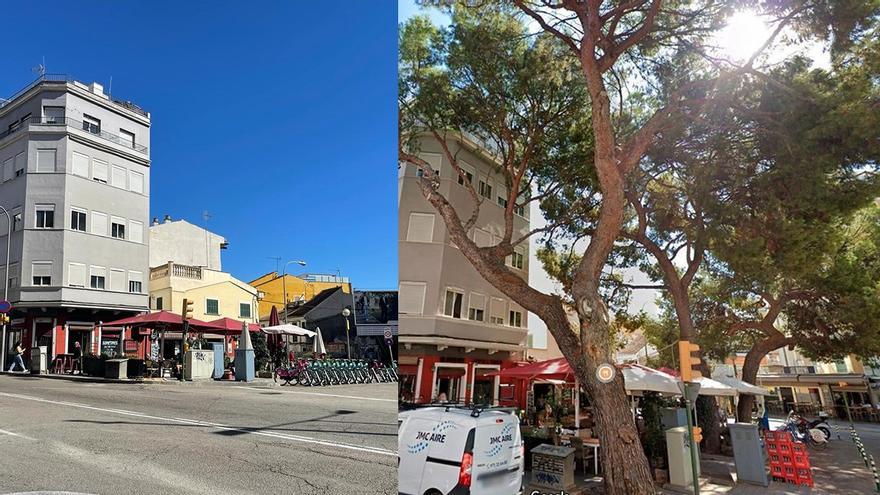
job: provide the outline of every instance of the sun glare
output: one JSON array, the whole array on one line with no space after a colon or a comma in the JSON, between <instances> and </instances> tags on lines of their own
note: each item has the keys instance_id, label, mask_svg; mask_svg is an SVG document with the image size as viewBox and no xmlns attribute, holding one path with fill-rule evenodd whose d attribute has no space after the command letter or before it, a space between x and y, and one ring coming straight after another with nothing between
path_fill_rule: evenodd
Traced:
<instances>
[{"instance_id":1,"label":"sun glare","mask_svg":"<svg viewBox=\"0 0 880 495\"><path fill-rule=\"evenodd\" d=\"M717 34L715 43L718 47L721 55L732 60L741 62L747 60L759 49L772 33L773 27L765 23L763 19L752 11L740 11L731 16L726 26Z\"/></svg>"}]
</instances>

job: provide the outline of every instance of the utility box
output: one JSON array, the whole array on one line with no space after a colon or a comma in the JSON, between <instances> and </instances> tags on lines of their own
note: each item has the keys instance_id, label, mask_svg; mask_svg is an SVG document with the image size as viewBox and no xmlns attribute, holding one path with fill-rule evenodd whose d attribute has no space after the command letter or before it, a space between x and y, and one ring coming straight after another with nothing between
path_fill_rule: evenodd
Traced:
<instances>
[{"instance_id":1,"label":"utility box","mask_svg":"<svg viewBox=\"0 0 880 495\"><path fill-rule=\"evenodd\" d=\"M214 342L210 344L212 348L214 357L214 370L212 378L217 379L222 379L225 371L225 362L224 358L225 354L224 343Z\"/></svg>"},{"instance_id":2,"label":"utility box","mask_svg":"<svg viewBox=\"0 0 880 495\"><path fill-rule=\"evenodd\" d=\"M112 379L127 379L127 365L128 359L107 359L105 363L105 378Z\"/></svg>"},{"instance_id":3,"label":"utility box","mask_svg":"<svg viewBox=\"0 0 880 495\"><path fill-rule=\"evenodd\" d=\"M32 374L47 374L48 370L48 361L47 363L48 355L47 346L40 346L31 348L31 355L30 370Z\"/></svg>"},{"instance_id":4,"label":"utility box","mask_svg":"<svg viewBox=\"0 0 880 495\"><path fill-rule=\"evenodd\" d=\"M666 430L667 449L669 469L669 488L678 491L685 491L692 493L694 484L691 457L691 446L686 426L671 428ZM697 476L700 476L699 463L699 451L695 449L697 469Z\"/></svg>"},{"instance_id":5,"label":"utility box","mask_svg":"<svg viewBox=\"0 0 880 495\"><path fill-rule=\"evenodd\" d=\"M544 444L531 449L532 469L532 478L530 488L540 489L546 492L573 492L575 487L574 475L575 467L574 448L558 446Z\"/></svg>"},{"instance_id":6,"label":"utility box","mask_svg":"<svg viewBox=\"0 0 880 495\"><path fill-rule=\"evenodd\" d=\"M769 486L769 475L766 469L766 454L764 448L762 447L757 425L746 423L734 423L729 425L730 436L733 449L737 475L737 481L755 484L765 487Z\"/></svg>"},{"instance_id":7,"label":"utility box","mask_svg":"<svg viewBox=\"0 0 880 495\"><path fill-rule=\"evenodd\" d=\"M215 362L213 351L198 349L192 349L185 354L184 380L190 380L209 379L213 377Z\"/></svg>"}]
</instances>

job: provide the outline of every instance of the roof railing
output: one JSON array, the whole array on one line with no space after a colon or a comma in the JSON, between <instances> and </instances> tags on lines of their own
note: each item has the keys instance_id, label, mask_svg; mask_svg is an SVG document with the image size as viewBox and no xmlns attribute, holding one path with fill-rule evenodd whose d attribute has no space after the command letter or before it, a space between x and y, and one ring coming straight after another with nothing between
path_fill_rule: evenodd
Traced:
<instances>
[{"instance_id":1,"label":"roof railing","mask_svg":"<svg viewBox=\"0 0 880 495\"><path fill-rule=\"evenodd\" d=\"M47 74L42 75L12 95L8 98L0 98L0 108L3 108L39 84L44 82L55 83L69 83L78 82L74 78L66 74ZM108 99L113 103L145 117L149 117L148 112L132 102L116 99L108 94Z\"/></svg>"},{"instance_id":2,"label":"roof railing","mask_svg":"<svg viewBox=\"0 0 880 495\"><path fill-rule=\"evenodd\" d=\"M148 147L138 144L131 140L112 133L101 130L97 125L67 117L31 117L13 124L5 131L0 131L0 139L4 138L26 128L30 125L47 126L63 126L75 128L97 136L105 140L109 141L145 154L148 154Z\"/></svg>"}]
</instances>

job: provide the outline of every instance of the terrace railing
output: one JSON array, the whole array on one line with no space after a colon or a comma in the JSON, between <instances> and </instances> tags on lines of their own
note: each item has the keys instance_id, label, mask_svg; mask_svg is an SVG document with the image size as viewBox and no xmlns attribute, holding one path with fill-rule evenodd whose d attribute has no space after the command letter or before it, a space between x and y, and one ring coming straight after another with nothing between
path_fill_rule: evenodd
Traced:
<instances>
[{"instance_id":1,"label":"terrace railing","mask_svg":"<svg viewBox=\"0 0 880 495\"><path fill-rule=\"evenodd\" d=\"M130 139L125 138L115 134L104 131L98 126L94 124L77 120L69 117L32 117L14 124L4 131L0 131L0 140L22 130L29 126L61 126L75 128L92 134L104 140L112 142L144 154L148 154L148 147L136 143Z\"/></svg>"}]
</instances>

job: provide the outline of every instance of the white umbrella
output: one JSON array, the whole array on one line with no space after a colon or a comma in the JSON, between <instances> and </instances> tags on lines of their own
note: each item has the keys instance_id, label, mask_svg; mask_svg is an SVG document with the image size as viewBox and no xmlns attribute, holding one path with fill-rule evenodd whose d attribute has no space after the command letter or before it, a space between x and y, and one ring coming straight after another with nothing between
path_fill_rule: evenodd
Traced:
<instances>
[{"instance_id":1,"label":"white umbrella","mask_svg":"<svg viewBox=\"0 0 880 495\"><path fill-rule=\"evenodd\" d=\"M263 333L275 335L293 335L313 337L316 333L292 324L283 324L279 325L260 328Z\"/></svg>"},{"instance_id":2,"label":"white umbrella","mask_svg":"<svg viewBox=\"0 0 880 495\"><path fill-rule=\"evenodd\" d=\"M695 380L700 386L699 395L710 396L737 396L737 391L735 388L710 378L701 376Z\"/></svg>"},{"instance_id":3,"label":"white umbrella","mask_svg":"<svg viewBox=\"0 0 880 495\"><path fill-rule=\"evenodd\" d=\"M749 383L731 376L723 376L719 375L714 377L714 379L729 386L734 388L740 395L755 395L759 396L764 395L774 395L767 390L761 387Z\"/></svg>"},{"instance_id":4,"label":"white umbrella","mask_svg":"<svg viewBox=\"0 0 880 495\"><path fill-rule=\"evenodd\" d=\"M326 353L326 349L323 340L321 332L319 327L316 327L317 333L314 338L313 345L313 351L319 356Z\"/></svg>"},{"instance_id":5,"label":"white umbrella","mask_svg":"<svg viewBox=\"0 0 880 495\"><path fill-rule=\"evenodd\" d=\"M677 378L661 371L637 364L625 364L620 367L624 379L625 389L630 392L635 391L651 391L674 395L681 395Z\"/></svg>"}]
</instances>

